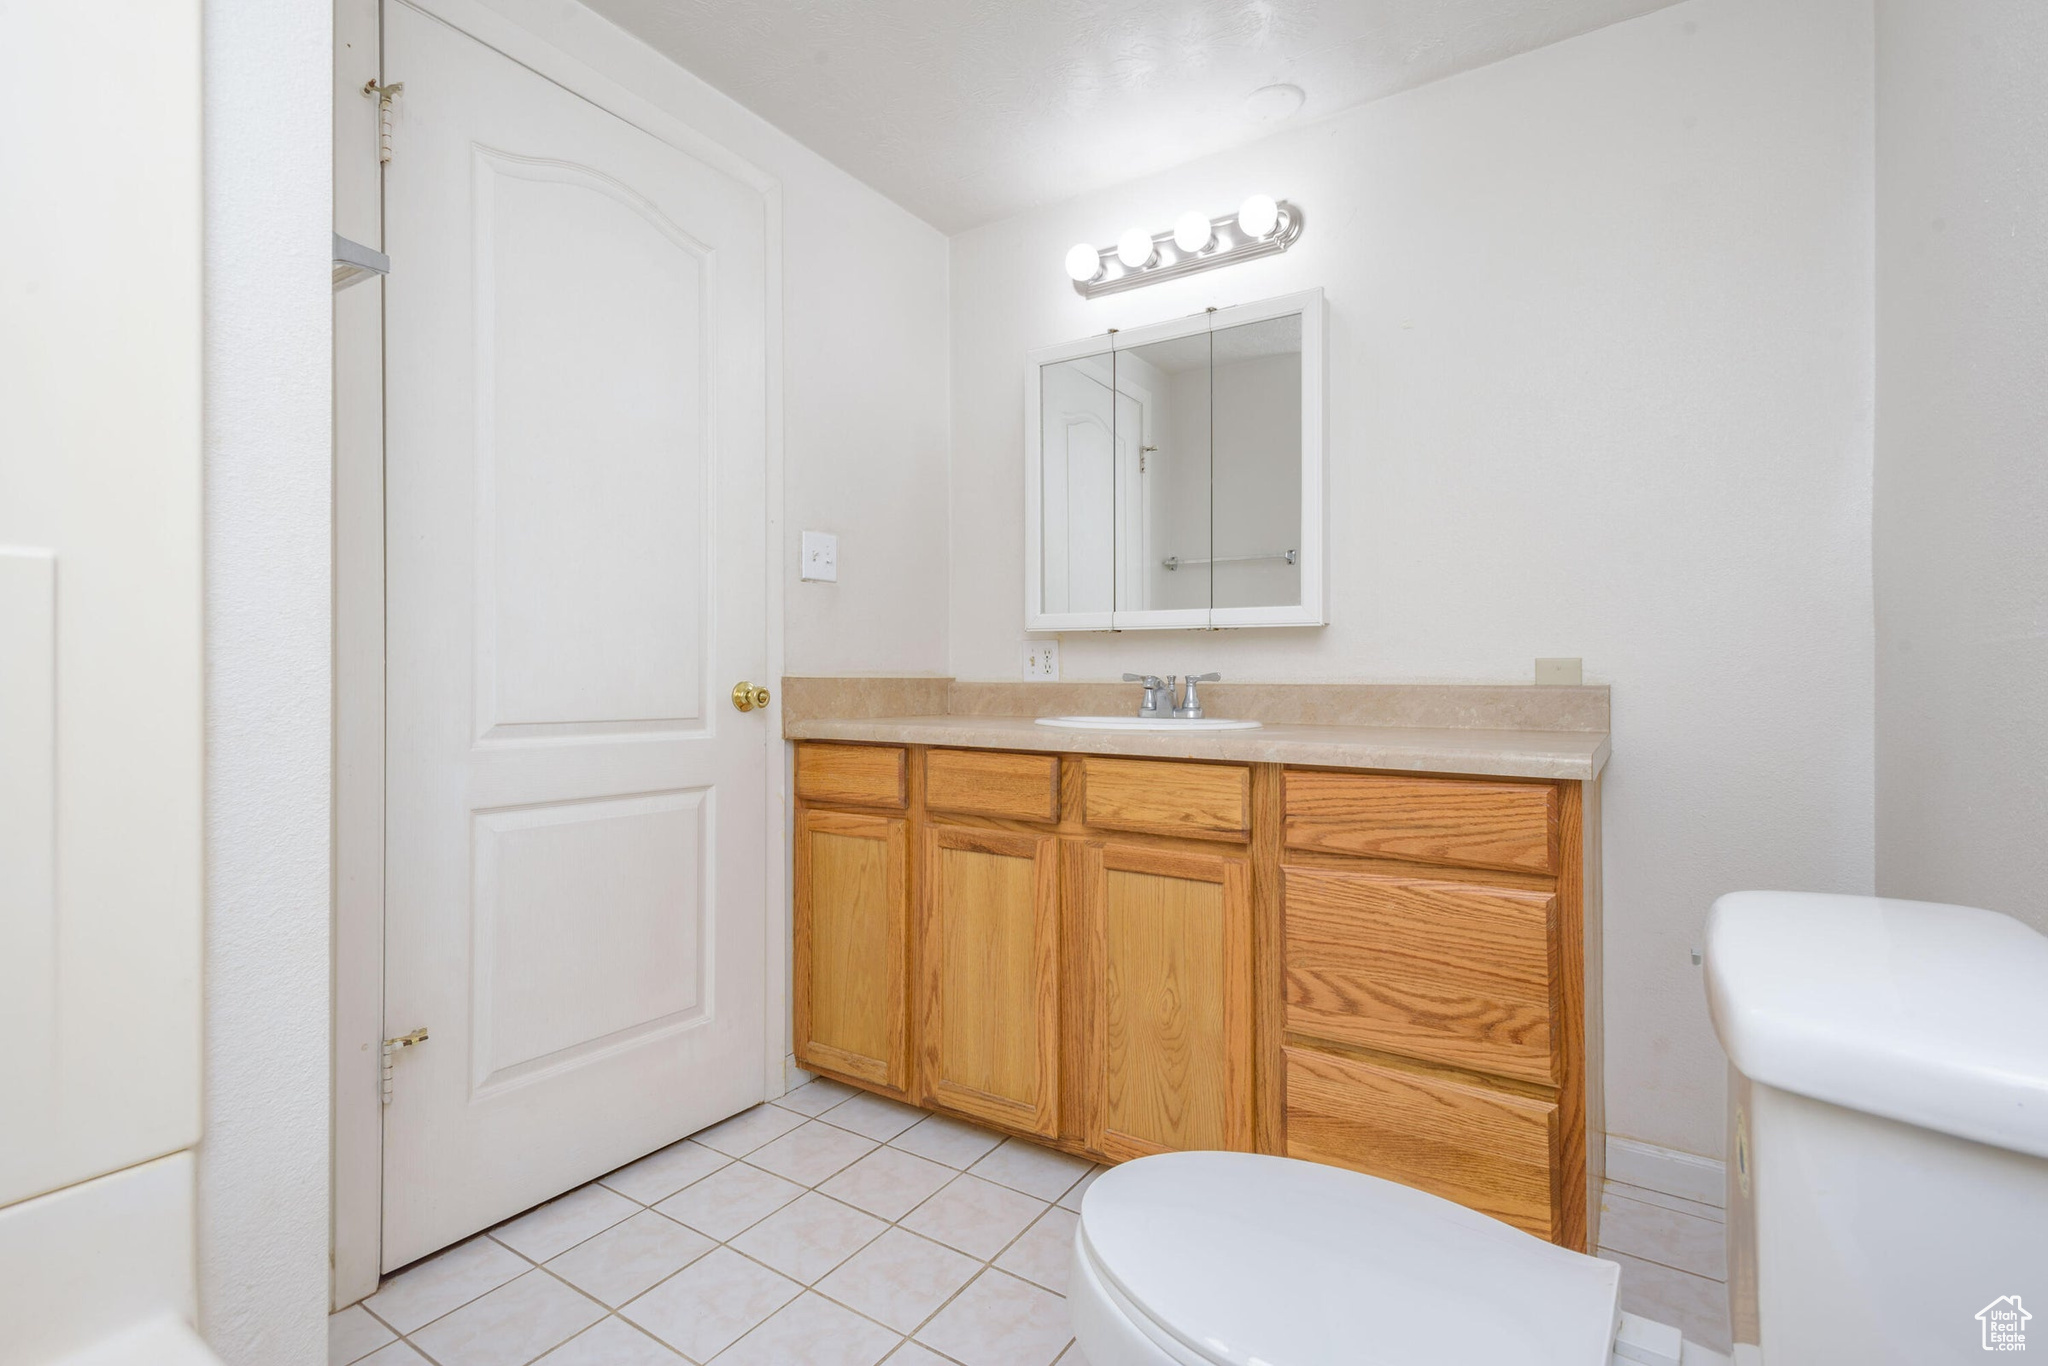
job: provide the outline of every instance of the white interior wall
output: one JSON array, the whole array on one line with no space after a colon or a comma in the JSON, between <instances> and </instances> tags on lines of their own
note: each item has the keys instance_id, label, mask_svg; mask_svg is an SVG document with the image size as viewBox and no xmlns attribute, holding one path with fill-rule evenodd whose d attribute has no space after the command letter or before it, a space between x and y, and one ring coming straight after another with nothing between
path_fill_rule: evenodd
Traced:
<instances>
[{"instance_id":1,"label":"white interior wall","mask_svg":"<svg viewBox=\"0 0 2048 1366\"><path fill-rule=\"evenodd\" d=\"M1034 347L1322 284L1330 309L1331 626L1184 636L1066 635L1063 671L1078 680L1199 666L1258 680L1528 680L1534 656L1581 655L1590 679L1614 684L1614 758L1605 784L1608 1116L1614 1132L1694 1153L1720 1153L1724 1061L1710 1030L1691 951L1713 896L1747 886L1869 891L1872 880L1872 630L1870 584L1873 116L1870 0L1695 0L1382 101L1244 149L965 233L952 240L952 672L966 679L1015 678L1023 630L1020 356ZM1289 254L1089 302L1069 289L1059 267L1068 245L1235 204L1255 190L1298 200L1308 230Z\"/></svg>"},{"instance_id":2,"label":"white interior wall","mask_svg":"<svg viewBox=\"0 0 2048 1366\"><path fill-rule=\"evenodd\" d=\"M2048 928L2048 601L2048 177L2048 9L2034 0L1975 0L1969 5L1932 6L1912 0L1877 3L1877 401L1874 570L1877 631L1877 885L1884 894L1988 906Z\"/></svg>"},{"instance_id":3,"label":"white interior wall","mask_svg":"<svg viewBox=\"0 0 2048 1366\"><path fill-rule=\"evenodd\" d=\"M784 357L780 403L784 449L782 517L786 673L943 673L946 667L947 313L947 241L940 233L609 22L570 0L486 0L489 6L774 177L780 183L784 234L782 322ZM839 536L839 582L809 584L798 579L799 537L806 528Z\"/></svg>"},{"instance_id":4,"label":"white interior wall","mask_svg":"<svg viewBox=\"0 0 2048 1366\"><path fill-rule=\"evenodd\" d=\"M204 1132L198 1150L198 1230L201 1331L229 1366L311 1366L325 1359L329 1221L330 435L331 10L323 0L204 0L205 304L207 880Z\"/></svg>"}]
</instances>

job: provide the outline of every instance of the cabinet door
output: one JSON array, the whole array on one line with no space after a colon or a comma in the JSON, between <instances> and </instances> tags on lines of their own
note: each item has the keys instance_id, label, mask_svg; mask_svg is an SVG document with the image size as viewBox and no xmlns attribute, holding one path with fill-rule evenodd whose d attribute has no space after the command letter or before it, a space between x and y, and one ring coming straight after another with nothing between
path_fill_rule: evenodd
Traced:
<instances>
[{"instance_id":1,"label":"cabinet door","mask_svg":"<svg viewBox=\"0 0 2048 1366\"><path fill-rule=\"evenodd\" d=\"M922 1097L926 1102L1027 1132L1056 1136L1059 1020L1057 842L1052 836L942 827L927 830L921 869L919 1001Z\"/></svg>"},{"instance_id":2,"label":"cabinet door","mask_svg":"<svg viewBox=\"0 0 2048 1366\"><path fill-rule=\"evenodd\" d=\"M1253 1148L1251 877L1247 859L1093 842L1078 849L1086 904L1082 914L1090 995L1085 1130L1090 1146L1118 1160L1166 1151Z\"/></svg>"},{"instance_id":3,"label":"cabinet door","mask_svg":"<svg viewBox=\"0 0 2048 1366\"><path fill-rule=\"evenodd\" d=\"M796 1037L794 1051L799 1062L901 1092L908 1089L907 986L909 915L907 884L908 823L902 818L806 809L798 815L795 860L794 1006Z\"/></svg>"}]
</instances>

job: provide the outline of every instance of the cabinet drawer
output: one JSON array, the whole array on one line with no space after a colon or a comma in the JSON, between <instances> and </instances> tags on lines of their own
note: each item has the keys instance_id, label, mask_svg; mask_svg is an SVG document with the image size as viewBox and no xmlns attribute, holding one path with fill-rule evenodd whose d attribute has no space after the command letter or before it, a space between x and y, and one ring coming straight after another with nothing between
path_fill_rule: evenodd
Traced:
<instances>
[{"instance_id":1,"label":"cabinet drawer","mask_svg":"<svg viewBox=\"0 0 2048 1366\"><path fill-rule=\"evenodd\" d=\"M1059 761L1056 756L968 750L933 749L926 756L926 807L933 810L1051 823L1058 819Z\"/></svg>"},{"instance_id":2,"label":"cabinet drawer","mask_svg":"<svg viewBox=\"0 0 2048 1366\"><path fill-rule=\"evenodd\" d=\"M1503 1220L1540 1237L1551 1238L1554 1226L1552 1183L1558 1112L1553 1103L1486 1087L1295 1048L1285 1049L1287 1151L1290 1156L1346 1167L1415 1187Z\"/></svg>"},{"instance_id":3,"label":"cabinet drawer","mask_svg":"<svg viewBox=\"0 0 2048 1366\"><path fill-rule=\"evenodd\" d=\"M1249 767L1145 760L1090 758L1086 759L1084 819L1089 826L1160 834L1241 839L1247 834L1250 800L1250 772Z\"/></svg>"},{"instance_id":4,"label":"cabinet drawer","mask_svg":"<svg viewBox=\"0 0 2048 1366\"><path fill-rule=\"evenodd\" d=\"M1319 868L1285 868L1284 962L1287 1029L1293 1032L1545 1084L1557 1081L1551 1002L1550 940L1556 898L1546 892Z\"/></svg>"},{"instance_id":5,"label":"cabinet drawer","mask_svg":"<svg viewBox=\"0 0 2048 1366\"><path fill-rule=\"evenodd\" d=\"M796 793L803 800L898 808L906 806L906 752L901 747L806 743L798 746L796 761Z\"/></svg>"},{"instance_id":6,"label":"cabinet drawer","mask_svg":"<svg viewBox=\"0 0 2048 1366\"><path fill-rule=\"evenodd\" d=\"M1290 771L1286 775L1286 843L1291 848L1337 854L1380 857L1432 864L1553 874L1559 865L1559 791L1551 784Z\"/></svg>"}]
</instances>

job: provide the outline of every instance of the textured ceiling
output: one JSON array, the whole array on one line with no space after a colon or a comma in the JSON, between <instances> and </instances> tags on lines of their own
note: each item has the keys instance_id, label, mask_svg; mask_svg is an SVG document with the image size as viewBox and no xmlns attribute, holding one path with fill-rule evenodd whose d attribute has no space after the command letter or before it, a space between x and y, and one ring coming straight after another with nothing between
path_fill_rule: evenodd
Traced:
<instances>
[{"instance_id":1,"label":"textured ceiling","mask_svg":"<svg viewBox=\"0 0 2048 1366\"><path fill-rule=\"evenodd\" d=\"M828 158L948 233L1148 173L1278 131L1246 114L1246 96L1266 85L1289 82L1306 92L1306 104L1285 123L1319 120L1344 108L1660 8L1673 0L587 0L595 9Z\"/></svg>"}]
</instances>

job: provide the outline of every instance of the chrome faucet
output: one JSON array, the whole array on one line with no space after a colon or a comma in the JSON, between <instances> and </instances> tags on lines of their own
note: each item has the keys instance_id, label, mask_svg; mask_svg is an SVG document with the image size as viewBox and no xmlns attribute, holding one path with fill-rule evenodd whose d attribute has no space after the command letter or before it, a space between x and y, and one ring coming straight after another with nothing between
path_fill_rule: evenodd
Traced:
<instances>
[{"instance_id":1,"label":"chrome faucet","mask_svg":"<svg viewBox=\"0 0 2048 1366\"><path fill-rule=\"evenodd\" d=\"M1175 715L1174 690L1174 675L1163 680L1156 676L1125 673L1122 681L1141 683L1145 690L1144 698L1137 715L1139 719L1169 719Z\"/></svg>"},{"instance_id":2,"label":"chrome faucet","mask_svg":"<svg viewBox=\"0 0 2048 1366\"><path fill-rule=\"evenodd\" d=\"M1173 708L1172 715L1179 719L1201 719L1204 715L1197 689L1198 683L1220 681L1221 673L1211 672L1206 674L1186 676L1186 687L1181 704Z\"/></svg>"}]
</instances>

